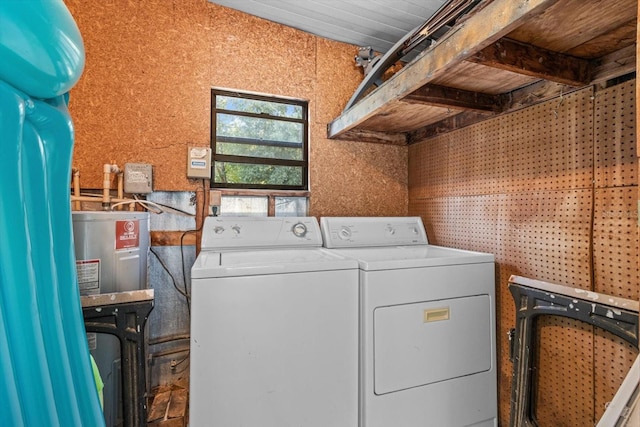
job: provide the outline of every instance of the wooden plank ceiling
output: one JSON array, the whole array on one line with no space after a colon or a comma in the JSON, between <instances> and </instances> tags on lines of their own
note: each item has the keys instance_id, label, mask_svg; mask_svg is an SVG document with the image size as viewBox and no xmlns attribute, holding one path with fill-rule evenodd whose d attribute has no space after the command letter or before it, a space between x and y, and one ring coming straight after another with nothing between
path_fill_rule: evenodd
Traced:
<instances>
[{"instance_id":1,"label":"wooden plank ceiling","mask_svg":"<svg viewBox=\"0 0 640 427\"><path fill-rule=\"evenodd\" d=\"M492 0L483 7L473 11L418 57L342 113L328 125L328 138L395 144L411 144L502 113L525 107L586 86L602 83L635 71L637 0Z\"/></svg>"}]
</instances>

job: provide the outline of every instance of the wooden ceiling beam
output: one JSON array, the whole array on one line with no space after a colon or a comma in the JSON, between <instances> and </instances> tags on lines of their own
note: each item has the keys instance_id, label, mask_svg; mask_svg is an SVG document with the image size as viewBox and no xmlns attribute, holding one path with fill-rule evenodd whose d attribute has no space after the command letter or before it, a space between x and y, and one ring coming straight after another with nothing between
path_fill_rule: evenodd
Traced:
<instances>
[{"instance_id":1,"label":"wooden ceiling beam","mask_svg":"<svg viewBox=\"0 0 640 427\"><path fill-rule=\"evenodd\" d=\"M379 87L328 124L328 138L335 138L360 124L380 112L391 102L403 98L426 84L447 73L452 67L510 33L528 19L543 12L559 0L494 0L470 17L462 24L451 29L428 50L416 58L410 67L405 67Z\"/></svg>"},{"instance_id":2,"label":"wooden ceiling beam","mask_svg":"<svg viewBox=\"0 0 640 427\"><path fill-rule=\"evenodd\" d=\"M417 104L422 104L448 108L462 109L466 110L499 112L502 109L500 96L481 93L452 88L431 84L427 84L402 99L402 102Z\"/></svg>"},{"instance_id":3,"label":"wooden ceiling beam","mask_svg":"<svg viewBox=\"0 0 640 427\"><path fill-rule=\"evenodd\" d=\"M469 111L467 111L448 117L442 120L424 127L407 133L407 144L413 144L418 143L433 137L483 121L491 117L491 113L485 113Z\"/></svg>"},{"instance_id":4,"label":"wooden ceiling beam","mask_svg":"<svg viewBox=\"0 0 640 427\"><path fill-rule=\"evenodd\" d=\"M579 90L579 88L567 85L543 80L513 91L509 93L501 95L500 103L503 108L502 113L507 113L528 107L574 91ZM407 144L415 144L436 136L489 119L494 115L470 111L466 111L416 130L406 133Z\"/></svg>"},{"instance_id":5,"label":"wooden ceiling beam","mask_svg":"<svg viewBox=\"0 0 640 427\"><path fill-rule=\"evenodd\" d=\"M471 56L466 60L476 63L516 73L547 80L576 87L583 87L591 83L591 67L589 61L508 39L503 38Z\"/></svg>"},{"instance_id":6,"label":"wooden ceiling beam","mask_svg":"<svg viewBox=\"0 0 640 427\"><path fill-rule=\"evenodd\" d=\"M622 76L630 73L636 71L636 45L633 44L596 60L592 61L593 68L592 83L597 84L602 83L608 80Z\"/></svg>"},{"instance_id":7,"label":"wooden ceiling beam","mask_svg":"<svg viewBox=\"0 0 640 427\"><path fill-rule=\"evenodd\" d=\"M334 138L334 139L341 140L362 142L383 144L392 145L407 145L407 137L405 133L397 133L376 131L360 129L353 129L345 132Z\"/></svg>"},{"instance_id":8,"label":"wooden ceiling beam","mask_svg":"<svg viewBox=\"0 0 640 427\"><path fill-rule=\"evenodd\" d=\"M558 83L544 80L539 81L505 94L501 95L503 98L502 103L504 107L503 113L506 113L529 107L536 104L549 100L553 98L573 92L580 89L573 86Z\"/></svg>"}]
</instances>

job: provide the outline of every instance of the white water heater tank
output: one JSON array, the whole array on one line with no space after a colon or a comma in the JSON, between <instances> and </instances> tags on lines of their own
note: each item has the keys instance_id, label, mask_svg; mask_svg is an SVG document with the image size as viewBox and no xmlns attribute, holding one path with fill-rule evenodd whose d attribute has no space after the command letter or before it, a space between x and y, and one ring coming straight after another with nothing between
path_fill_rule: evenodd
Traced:
<instances>
[{"instance_id":1,"label":"white water heater tank","mask_svg":"<svg viewBox=\"0 0 640 427\"><path fill-rule=\"evenodd\" d=\"M116 211L112 212L100 211L72 211L74 243L80 295L87 295L136 290L147 288L147 268L150 239L149 230L149 212ZM117 336L100 333L88 333L87 337L90 351L95 360L104 384L103 394L104 398L104 414L107 427L119 426L123 423L120 344Z\"/></svg>"},{"instance_id":2,"label":"white water heater tank","mask_svg":"<svg viewBox=\"0 0 640 427\"><path fill-rule=\"evenodd\" d=\"M116 211L112 212L100 211L76 211L72 213L74 241L79 284L81 295L86 295L143 289L147 287L147 268L149 245L149 212L142 212Z\"/></svg>"}]
</instances>

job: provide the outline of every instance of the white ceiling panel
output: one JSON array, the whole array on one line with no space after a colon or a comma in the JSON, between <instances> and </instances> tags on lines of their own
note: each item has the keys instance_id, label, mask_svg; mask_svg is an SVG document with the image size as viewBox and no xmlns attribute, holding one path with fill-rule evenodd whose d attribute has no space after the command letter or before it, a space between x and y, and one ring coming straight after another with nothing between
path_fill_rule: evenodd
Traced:
<instances>
[{"instance_id":1,"label":"white ceiling panel","mask_svg":"<svg viewBox=\"0 0 640 427\"><path fill-rule=\"evenodd\" d=\"M410 31L426 21L430 17L444 4L446 0L208 0L214 3L234 9L326 38L359 46L371 46L374 50L384 53Z\"/></svg>"}]
</instances>

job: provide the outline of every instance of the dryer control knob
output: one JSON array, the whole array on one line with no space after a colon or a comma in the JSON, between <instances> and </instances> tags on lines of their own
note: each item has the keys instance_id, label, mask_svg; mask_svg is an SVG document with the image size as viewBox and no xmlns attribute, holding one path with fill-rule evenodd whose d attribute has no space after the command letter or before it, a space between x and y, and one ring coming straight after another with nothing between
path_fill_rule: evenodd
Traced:
<instances>
[{"instance_id":1,"label":"dryer control knob","mask_svg":"<svg viewBox=\"0 0 640 427\"><path fill-rule=\"evenodd\" d=\"M240 226L235 225L231 227L232 231L233 231L234 235L239 235L241 233L241 229Z\"/></svg>"},{"instance_id":2,"label":"dryer control knob","mask_svg":"<svg viewBox=\"0 0 640 427\"><path fill-rule=\"evenodd\" d=\"M220 234L224 232L224 227L220 226L215 226L213 230L214 230L215 234Z\"/></svg>"},{"instance_id":3,"label":"dryer control knob","mask_svg":"<svg viewBox=\"0 0 640 427\"><path fill-rule=\"evenodd\" d=\"M301 223L297 223L292 227L292 231L295 236L300 238L304 237L307 233L307 228L305 224Z\"/></svg>"},{"instance_id":4,"label":"dryer control knob","mask_svg":"<svg viewBox=\"0 0 640 427\"><path fill-rule=\"evenodd\" d=\"M338 237L343 240L349 240L352 234L350 228L346 227L342 227L338 233Z\"/></svg>"},{"instance_id":5,"label":"dryer control knob","mask_svg":"<svg viewBox=\"0 0 640 427\"><path fill-rule=\"evenodd\" d=\"M390 225L386 230L386 234L387 236L391 236L395 235L396 230L392 227Z\"/></svg>"}]
</instances>

